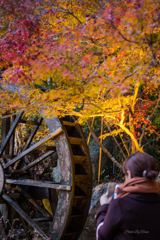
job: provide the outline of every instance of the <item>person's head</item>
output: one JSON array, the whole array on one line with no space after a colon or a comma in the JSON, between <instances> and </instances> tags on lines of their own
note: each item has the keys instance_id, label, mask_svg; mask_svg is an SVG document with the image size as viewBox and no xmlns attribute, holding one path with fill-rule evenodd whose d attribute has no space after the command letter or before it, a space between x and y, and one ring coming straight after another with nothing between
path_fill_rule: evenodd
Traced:
<instances>
[{"instance_id":1,"label":"person's head","mask_svg":"<svg viewBox=\"0 0 160 240\"><path fill-rule=\"evenodd\" d=\"M126 159L123 164L123 171L126 177L126 181L127 180L133 177L144 177L148 179L156 179L158 173L155 169L155 162L154 158L146 153L138 152L137 152Z\"/></svg>"}]
</instances>

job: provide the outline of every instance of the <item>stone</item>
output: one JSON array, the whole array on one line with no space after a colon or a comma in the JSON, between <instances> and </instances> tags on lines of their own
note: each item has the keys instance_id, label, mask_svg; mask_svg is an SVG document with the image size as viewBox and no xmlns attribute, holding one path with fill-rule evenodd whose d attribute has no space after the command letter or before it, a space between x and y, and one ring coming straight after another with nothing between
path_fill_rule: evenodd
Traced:
<instances>
[{"instance_id":1,"label":"stone","mask_svg":"<svg viewBox=\"0 0 160 240\"><path fill-rule=\"evenodd\" d=\"M98 209L100 206L100 199L101 195L102 195L107 192L108 183L97 185L93 190L91 201L90 207L87 219L84 227L80 237L79 236L79 240L96 240L96 226L95 215L98 210Z\"/></svg>"},{"instance_id":2,"label":"stone","mask_svg":"<svg viewBox=\"0 0 160 240\"><path fill-rule=\"evenodd\" d=\"M57 159L57 167L54 167L53 170L53 178L55 182L59 183L60 181L60 172L59 159Z\"/></svg>"},{"instance_id":3,"label":"stone","mask_svg":"<svg viewBox=\"0 0 160 240\"><path fill-rule=\"evenodd\" d=\"M99 152L100 148L98 144L96 143L94 139L91 139L89 147L90 154L92 165L92 177L93 185L95 185L96 184L98 180L98 176L99 160ZM102 151L102 157L101 170L102 170L106 171L106 175L108 175L111 171L112 173L113 163L109 157ZM112 137L107 137L103 140L103 144L106 149L112 154L113 154L115 146L115 143ZM107 169L105 169L106 167L107 165Z\"/></svg>"}]
</instances>

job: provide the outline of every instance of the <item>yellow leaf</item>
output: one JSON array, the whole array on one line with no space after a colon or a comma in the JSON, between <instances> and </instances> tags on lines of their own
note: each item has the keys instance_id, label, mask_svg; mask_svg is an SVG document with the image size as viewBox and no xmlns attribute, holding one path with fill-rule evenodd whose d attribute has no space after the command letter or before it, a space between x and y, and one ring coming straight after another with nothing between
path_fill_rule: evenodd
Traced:
<instances>
[{"instance_id":1,"label":"yellow leaf","mask_svg":"<svg viewBox=\"0 0 160 240\"><path fill-rule=\"evenodd\" d=\"M53 215L53 214L50 203L49 199L43 199L42 201L44 206L48 212L52 215Z\"/></svg>"}]
</instances>

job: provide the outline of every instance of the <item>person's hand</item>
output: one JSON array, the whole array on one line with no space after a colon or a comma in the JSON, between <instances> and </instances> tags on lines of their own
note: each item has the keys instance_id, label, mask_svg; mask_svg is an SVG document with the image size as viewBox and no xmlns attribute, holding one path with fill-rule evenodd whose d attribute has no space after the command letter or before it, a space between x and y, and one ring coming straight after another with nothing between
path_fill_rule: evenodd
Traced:
<instances>
[{"instance_id":1,"label":"person's hand","mask_svg":"<svg viewBox=\"0 0 160 240\"><path fill-rule=\"evenodd\" d=\"M100 199L100 205L102 206L104 204L108 204L112 201L113 197L114 196L108 197L106 194L106 193L102 195Z\"/></svg>"}]
</instances>

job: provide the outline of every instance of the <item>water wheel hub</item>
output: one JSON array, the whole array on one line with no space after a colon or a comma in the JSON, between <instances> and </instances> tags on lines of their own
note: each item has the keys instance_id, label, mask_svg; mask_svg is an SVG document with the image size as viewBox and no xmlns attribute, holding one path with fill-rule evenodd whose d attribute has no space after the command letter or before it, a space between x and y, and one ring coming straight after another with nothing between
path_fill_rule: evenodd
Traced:
<instances>
[{"instance_id":1,"label":"water wheel hub","mask_svg":"<svg viewBox=\"0 0 160 240\"><path fill-rule=\"evenodd\" d=\"M3 190L4 184L4 171L2 166L0 162L0 195L1 195Z\"/></svg>"}]
</instances>

